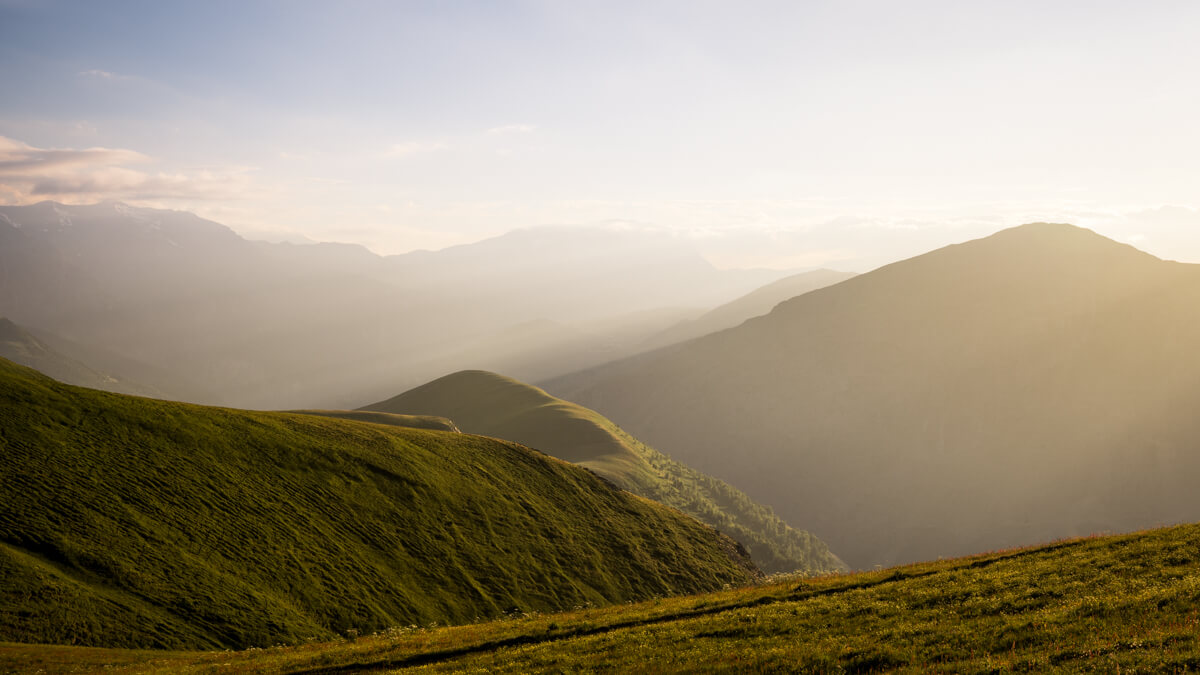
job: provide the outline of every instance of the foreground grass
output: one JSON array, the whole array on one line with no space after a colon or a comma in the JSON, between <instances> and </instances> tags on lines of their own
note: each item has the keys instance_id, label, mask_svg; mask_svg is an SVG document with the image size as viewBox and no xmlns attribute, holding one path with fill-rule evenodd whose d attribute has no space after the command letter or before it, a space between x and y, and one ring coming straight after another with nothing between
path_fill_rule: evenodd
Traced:
<instances>
[{"instance_id":1,"label":"foreground grass","mask_svg":"<svg viewBox=\"0 0 1200 675\"><path fill-rule=\"evenodd\" d=\"M899 670L956 673L1071 671L1128 672L1191 672L1200 668L1200 525L1188 525L1129 535L1089 539L866 573L777 582L747 589L437 629L407 627L351 641L242 652L169 653L0 645L0 666L20 671L115 670L119 672L249 672L338 673L369 671L465 672L614 671L670 672L701 671L743 672L793 670L816 672L873 672Z\"/></svg>"}]
</instances>

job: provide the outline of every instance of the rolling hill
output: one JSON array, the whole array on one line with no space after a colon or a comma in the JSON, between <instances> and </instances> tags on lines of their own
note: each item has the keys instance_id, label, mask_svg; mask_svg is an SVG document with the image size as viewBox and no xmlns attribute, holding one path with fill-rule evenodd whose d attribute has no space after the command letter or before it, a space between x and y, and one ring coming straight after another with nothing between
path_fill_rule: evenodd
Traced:
<instances>
[{"instance_id":1,"label":"rolling hill","mask_svg":"<svg viewBox=\"0 0 1200 675\"><path fill-rule=\"evenodd\" d=\"M1017 227L900 262L782 303L769 314L724 332L544 383L546 390L599 411L631 433L694 468L729 481L788 520L800 520L854 568L933 558L1064 537L1200 519L1200 496L1191 483L1200 470L1200 363L1193 353L1200 340L1200 267L1164 261L1076 226L1040 223Z\"/></svg>"},{"instance_id":2,"label":"rolling hill","mask_svg":"<svg viewBox=\"0 0 1200 675\"><path fill-rule=\"evenodd\" d=\"M143 673L306 673L310 675L360 672L487 673L636 672L778 672L857 673L1103 672L1180 673L1200 669L1200 643L1196 610L1200 562L1196 547L1200 526L1190 525L1135 534L1077 540L862 573L793 580L716 593L454 627L400 629L361 639L270 650L174 653L34 645L0 645L0 667L17 672L72 672L114 669Z\"/></svg>"},{"instance_id":3,"label":"rolling hill","mask_svg":"<svg viewBox=\"0 0 1200 675\"><path fill-rule=\"evenodd\" d=\"M515 441L588 468L626 490L682 511L729 535L747 547L754 562L766 572L826 572L844 570L845 566L818 538L788 525L771 512L728 484L691 469L638 441L596 412L548 395L542 390L507 377L484 371L461 371L433 381L385 401L367 406L362 410L441 416L452 419L465 431Z\"/></svg>"},{"instance_id":4,"label":"rolling hill","mask_svg":"<svg viewBox=\"0 0 1200 675\"><path fill-rule=\"evenodd\" d=\"M745 583L759 574L734 541L679 513L621 491L582 469L516 444L460 433L419 430L310 415L240 411L118 395L65 385L0 359L0 593L0 641L161 648L261 647L401 626L457 623L522 611L545 611L707 590Z\"/></svg>"}]
</instances>

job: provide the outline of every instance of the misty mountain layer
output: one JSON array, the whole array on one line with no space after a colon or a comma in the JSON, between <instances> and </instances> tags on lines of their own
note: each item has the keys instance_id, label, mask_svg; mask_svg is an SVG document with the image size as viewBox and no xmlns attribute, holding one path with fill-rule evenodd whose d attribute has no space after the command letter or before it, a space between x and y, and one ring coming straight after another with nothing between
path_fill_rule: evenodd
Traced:
<instances>
[{"instance_id":1,"label":"misty mountain layer","mask_svg":"<svg viewBox=\"0 0 1200 675\"><path fill-rule=\"evenodd\" d=\"M757 289L746 295L717 307L692 320L685 320L652 337L641 345L645 351L700 337L736 326L751 318L766 314L781 302L814 290L838 283L854 276L856 274L825 269L819 269L790 276Z\"/></svg>"},{"instance_id":2,"label":"misty mountain layer","mask_svg":"<svg viewBox=\"0 0 1200 675\"><path fill-rule=\"evenodd\" d=\"M380 257L359 246L271 244L244 240L228 228L188 213L129 207L118 202L76 207L44 202L32 206L0 206L0 314L34 330L52 333L92 351L102 351L174 374L169 386L151 384L184 400L257 407L344 407L392 394L396 385L413 386L450 370L472 367L502 369L520 375L550 377L634 352L632 346L689 315L679 308L709 308L785 275L778 271L718 271L693 250L669 235L607 228L534 228L443 251ZM536 346L544 358L532 359L507 337ZM94 366L79 354L66 355Z\"/></svg>"}]
</instances>

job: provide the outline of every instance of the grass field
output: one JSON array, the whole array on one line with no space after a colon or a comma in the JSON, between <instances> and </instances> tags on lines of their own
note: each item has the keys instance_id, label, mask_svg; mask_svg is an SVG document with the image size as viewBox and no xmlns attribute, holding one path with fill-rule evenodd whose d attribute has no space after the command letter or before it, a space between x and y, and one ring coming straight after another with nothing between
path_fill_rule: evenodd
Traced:
<instances>
[{"instance_id":1,"label":"grass field","mask_svg":"<svg viewBox=\"0 0 1200 675\"><path fill-rule=\"evenodd\" d=\"M119 672L286 672L290 673L409 672L775 672L860 673L894 671L957 673L1043 672L1192 672L1200 669L1200 525L1187 525L1128 535L1092 538L864 573L779 581L755 587L609 607L523 617L449 628L403 627L349 641L252 651L175 653L0 645L0 665L19 671L115 670Z\"/></svg>"},{"instance_id":2,"label":"grass field","mask_svg":"<svg viewBox=\"0 0 1200 675\"><path fill-rule=\"evenodd\" d=\"M673 510L614 488L588 471L513 443L453 432L419 430L300 414L253 412L158 401L68 386L0 359L0 640L100 646L171 648L249 647L322 640L399 625L461 623L523 611L545 611L718 589L748 582L757 573L730 539Z\"/></svg>"}]
</instances>

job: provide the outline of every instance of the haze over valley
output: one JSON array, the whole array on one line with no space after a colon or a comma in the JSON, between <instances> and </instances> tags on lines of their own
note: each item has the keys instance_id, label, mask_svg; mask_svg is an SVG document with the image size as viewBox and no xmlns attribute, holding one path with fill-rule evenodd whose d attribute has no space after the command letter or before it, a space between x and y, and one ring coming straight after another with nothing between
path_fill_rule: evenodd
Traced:
<instances>
[{"instance_id":1,"label":"haze over valley","mask_svg":"<svg viewBox=\"0 0 1200 675\"><path fill-rule=\"evenodd\" d=\"M245 240L227 228L186 213L133 208L116 202L77 207L45 202L27 207L0 207L0 234L6 242L0 263L12 271L3 288L5 315L17 323L90 349L105 350L179 375L173 396L200 402L263 408L358 405L463 366L491 368L533 378L550 377L637 351L640 343L715 305L732 300L788 273L774 270L717 270L689 247L666 237L602 229L535 228L439 252L381 257L355 246L270 244Z\"/></svg>"}]
</instances>

